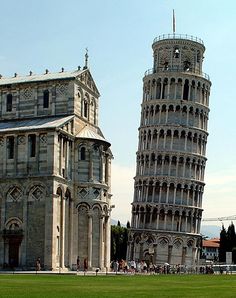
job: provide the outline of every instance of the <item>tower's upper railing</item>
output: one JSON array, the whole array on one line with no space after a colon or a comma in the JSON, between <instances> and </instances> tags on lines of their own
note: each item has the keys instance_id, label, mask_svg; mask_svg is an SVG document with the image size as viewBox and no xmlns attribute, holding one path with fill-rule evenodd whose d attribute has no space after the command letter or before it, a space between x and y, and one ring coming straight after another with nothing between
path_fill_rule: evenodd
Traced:
<instances>
[{"instance_id":1,"label":"tower's upper railing","mask_svg":"<svg viewBox=\"0 0 236 298\"><path fill-rule=\"evenodd\" d=\"M210 76L207 74L203 72L193 68L186 69L178 67L172 68L168 67L168 69L166 69L162 67L163 68L158 68L156 69L152 68L145 71L144 76L145 77L149 75L151 75L157 73L167 73L174 72L183 73L191 75L197 75L206 79L210 81Z\"/></svg>"},{"instance_id":2,"label":"tower's upper railing","mask_svg":"<svg viewBox=\"0 0 236 298\"><path fill-rule=\"evenodd\" d=\"M154 39L153 43L155 43L162 40L169 39L185 39L199 43L203 45L204 45L204 44L203 40L197 37L191 35L183 34L177 34L173 33L175 34L166 34L160 35Z\"/></svg>"}]
</instances>

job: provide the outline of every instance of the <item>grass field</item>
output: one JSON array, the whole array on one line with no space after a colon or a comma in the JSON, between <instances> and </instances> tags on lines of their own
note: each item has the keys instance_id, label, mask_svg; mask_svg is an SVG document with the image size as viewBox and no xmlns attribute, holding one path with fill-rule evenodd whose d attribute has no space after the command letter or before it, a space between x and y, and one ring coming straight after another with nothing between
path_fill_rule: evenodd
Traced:
<instances>
[{"instance_id":1,"label":"grass field","mask_svg":"<svg viewBox=\"0 0 236 298\"><path fill-rule=\"evenodd\" d=\"M198 297L213 297L217 298L222 297L236 297L236 275L168 275L142 276L138 275L132 276L87 276L65 275L46 275L42 274L36 275L12 275L0 274L0 297L9 298L14 297L18 298L25 297L29 298L34 297L44 298L51 297L65 298L78 297L140 297Z\"/></svg>"}]
</instances>

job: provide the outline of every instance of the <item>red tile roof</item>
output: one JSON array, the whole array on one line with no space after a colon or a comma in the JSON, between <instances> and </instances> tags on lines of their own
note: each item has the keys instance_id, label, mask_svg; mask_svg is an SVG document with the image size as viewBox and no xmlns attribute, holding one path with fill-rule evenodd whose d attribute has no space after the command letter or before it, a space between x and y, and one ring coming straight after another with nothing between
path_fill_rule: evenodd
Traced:
<instances>
[{"instance_id":1,"label":"red tile roof","mask_svg":"<svg viewBox=\"0 0 236 298\"><path fill-rule=\"evenodd\" d=\"M218 238L214 238L207 240L203 240L202 242L202 246L205 247L212 247L219 248L220 244L219 246L220 239Z\"/></svg>"}]
</instances>

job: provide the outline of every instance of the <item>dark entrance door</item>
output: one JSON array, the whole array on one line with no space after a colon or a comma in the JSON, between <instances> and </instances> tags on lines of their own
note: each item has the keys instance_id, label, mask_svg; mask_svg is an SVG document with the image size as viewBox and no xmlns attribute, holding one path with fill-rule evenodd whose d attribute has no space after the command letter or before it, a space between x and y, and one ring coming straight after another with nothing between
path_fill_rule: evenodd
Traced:
<instances>
[{"instance_id":1,"label":"dark entrance door","mask_svg":"<svg viewBox=\"0 0 236 298\"><path fill-rule=\"evenodd\" d=\"M20 240L18 239L9 239L9 265L12 267L18 267L19 263L19 254Z\"/></svg>"}]
</instances>

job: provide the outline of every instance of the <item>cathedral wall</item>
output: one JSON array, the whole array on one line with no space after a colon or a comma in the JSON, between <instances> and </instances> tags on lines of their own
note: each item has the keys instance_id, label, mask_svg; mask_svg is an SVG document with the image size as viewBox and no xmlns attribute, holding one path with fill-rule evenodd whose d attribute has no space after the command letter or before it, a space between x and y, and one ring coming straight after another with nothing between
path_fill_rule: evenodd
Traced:
<instances>
[{"instance_id":1,"label":"cathedral wall","mask_svg":"<svg viewBox=\"0 0 236 298\"><path fill-rule=\"evenodd\" d=\"M27 255L26 262L27 266L34 267L36 260L39 256L43 265L44 263L44 256L45 234L45 218L46 214L45 207L45 198L42 198L42 201L38 201L36 198L29 197L28 203L27 220L26 224L27 230L27 240L26 247Z\"/></svg>"},{"instance_id":2,"label":"cathedral wall","mask_svg":"<svg viewBox=\"0 0 236 298\"><path fill-rule=\"evenodd\" d=\"M46 216L45 201L48 200L47 194L50 190L50 182L43 179L40 181L34 178L22 178L19 180L14 179L10 180L9 178L1 180L0 186L4 191L1 202L1 219L0 230L5 231L4 237L1 244L0 262L1 266L5 261L8 265L10 261L9 257L10 245L12 237L16 237L19 247L18 255L19 253L19 265L25 268L35 267L36 258L40 257L43 265L44 263L45 229L45 220Z\"/></svg>"},{"instance_id":3,"label":"cathedral wall","mask_svg":"<svg viewBox=\"0 0 236 298\"><path fill-rule=\"evenodd\" d=\"M6 135L0 135L0 176L6 176L4 175L13 176L25 176L30 175L45 174L53 172L54 144L54 133L49 133L45 131L40 132L36 131L28 131L30 132L14 133L16 132ZM34 141L33 149L31 148L30 139L33 135ZM48 154L49 151L52 154Z\"/></svg>"},{"instance_id":4,"label":"cathedral wall","mask_svg":"<svg viewBox=\"0 0 236 298\"><path fill-rule=\"evenodd\" d=\"M0 115L0 119L8 119L10 120L16 118L31 118L37 116L49 116L65 114L74 114L74 85L73 80L57 80L59 81L37 82L11 85L7 87L1 86L0 95L0 104L2 108ZM11 111L7 111L7 97L10 93L12 96L12 107ZM48 104L47 102L45 106L45 92L48 92L47 98Z\"/></svg>"}]
</instances>

